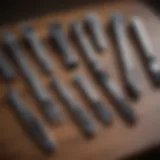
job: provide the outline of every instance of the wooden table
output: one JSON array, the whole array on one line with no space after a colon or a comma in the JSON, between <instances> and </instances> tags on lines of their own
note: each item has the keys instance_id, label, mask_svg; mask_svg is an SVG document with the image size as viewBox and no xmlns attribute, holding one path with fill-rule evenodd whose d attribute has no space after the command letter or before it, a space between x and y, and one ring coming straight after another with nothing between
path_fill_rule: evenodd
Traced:
<instances>
[{"instance_id":1,"label":"wooden table","mask_svg":"<svg viewBox=\"0 0 160 160\"><path fill-rule=\"evenodd\" d=\"M81 102L85 106L89 106L74 87L72 80L72 76L77 72L82 72L86 74L88 78L93 84L96 87L97 91L110 107L114 117L114 122L112 126L104 126L95 119L89 107L86 108L93 118L96 124L98 132L97 136L93 139L89 140L84 137L68 115L64 105L60 102L55 93L50 90L49 83L50 79L42 74L38 65L35 65L35 60L27 50L26 55L30 60L30 64L38 73L46 87L52 96L56 98L57 105L60 106L64 114L64 124L58 127L48 125L39 112L37 104L33 97L27 84L23 79L19 70L17 69L18 76L16 81L10 85L17 88L20 92L24 100L28 103L31 110L37 114L44 122L48 128L50 134L54 136L58 144L58 148L56 153L52 155L47 155L40 150L30 139L23 129L11 108L7 103L5 99L8 85L1 79L0 84L0 155L1 159L26 160L49 160L53 159L60 160L64 159L67 160L106 160L118 159L133 154L137 153L155 146L160 143L160 90L154 88L143 65L142 65L138 49L131 39L130 43L131 53L134 58L134 62L137 67L137 72L142 91L142 95L140 100L136 102L131 101L137 113L139 119L137 125L132 127L127 126L115 111L110 102L103 93L98 85L93 80L86 65L81 57L79 51L74 45L75 53L80 59L80 64L76 71L69 72L64 68L58 55L48 42L47 35L47 24L57 19L61 20L66 30L69 22L73 19L77 19L82 20L84 14L90 11L97 12L101 17L102 22L106 25L107 23L109 14L113 11L119 11L123 13L128 20L134 15L140 16L144 22L146 26L153 44L155 51L159 56L160 61L160 47L159 43L160 27L160 23L157 17L145 5L138 2L130 2L108 3L96 5L90 5L67 11L63 11L52 14L52 13L30 20L33 24L40 36L44 41L50 52L50 56L53 60L55 72L71 90ZM105 70L109 72L111 76L119 85L123 90L123 84L120 79L121 75L118 64L114 46L106 30L106 36L108 36L109 46L108 50L101 54L98 54L99 60L104 64ZM6 27L19 36L20 32L20 23L6 25L1 28L1 33Z\"/></svg>"}]
</instances>

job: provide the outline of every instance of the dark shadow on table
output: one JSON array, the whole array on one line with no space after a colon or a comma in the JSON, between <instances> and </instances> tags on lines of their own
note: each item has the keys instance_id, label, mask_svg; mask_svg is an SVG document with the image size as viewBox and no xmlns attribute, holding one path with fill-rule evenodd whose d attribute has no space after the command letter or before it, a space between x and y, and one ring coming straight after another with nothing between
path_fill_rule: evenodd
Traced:
<instances>
[{"instance_id":1,"label":"dark shadow on table","mask_svg":"<svg viewBox=\"0 0 160 160\"><path fill-rule=\"evenodd\" d=\"M157 148L154 148L143 153L141 153L137 155L132 156L128 158L122 159L120 160L160 160L160 147L155 147Z\"/></svg>"},{"instance_id":2,"label":"dark shadow on table","mask_svg":"<svg viewBox=\"0 0 160 160\"><path fill-rule=\"evenodd\" d=\"M59 12L69 10L69 9L78 7L79 8L81 6L88 5L91 3L96 3L100 4L101 3L106 2L106 0L57 0L59 1L51 0L10 0L6 0L6 2L5 3L1 3L0 8L0 25L2 25L6 23L13 23L22 20L26 20L30 18L37 17L41 16L47 13L54 12ZM108 0L108 2L112 2L115 0Z\"/></svg>"},{"instance_id":3,"label":"dark shadow on table","mask_svg":"<svg viewBox=\"0 0 160 160\"><path fill-rule=\"evenodd\" d=\"M54 12L60 12L68 10L82 6L88 5L91 3L99 4L108 1L108 3L112 3L115 1L127 1L128 3L128 0L57 0L59 1L51 0L7 0L6 1L2 1L6 3L1 3L0 8L0 25L2 25L6 23L12 23L17 22L21 20L27 20L34 17L38 17L43 15L47 13ZM149 5L149 6L153 6L153 10L157 11L158 6L160 6L156 4L159 3L157 0L140 0L138 1L143 1ZM137 0L130 0L130 2L135 1Z\"/></svg>"}]
</instances>

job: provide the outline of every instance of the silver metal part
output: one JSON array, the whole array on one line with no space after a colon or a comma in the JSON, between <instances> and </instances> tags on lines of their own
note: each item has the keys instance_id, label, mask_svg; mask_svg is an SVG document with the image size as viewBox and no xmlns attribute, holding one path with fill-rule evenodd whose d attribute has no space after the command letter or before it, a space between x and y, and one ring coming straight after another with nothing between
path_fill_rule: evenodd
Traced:
<instances>
[{"instance_id":1,"label":"silver metal part","mask_svg":"<svg viewBox=\"0 0 160 160\"><path fill-rule=\"evenodd\" d=\"M73 51L70 44L69 43L68 38L67 40L67 36L64 31L61 24L57 22L58 23L53 23L49 25L49 34L51 38L59 50L61 55L62 55L63 61L63 62L65 66L66 67L70 69L75 68L78 64L78 60L77 56L73 54Z\"/></svg>"},{"instance_id":2,"label":"silver metal part","mask_svg":"<svg viewBox=\"0 0 160 160\"><path fill-rule=\"evenodd\" d=\"M107 107L102 101L98 95L97 96L96 92L90 84L85 77L79 74L77 74L74 78L73 80L79 90L81 90L82 93L86 96L89 101L94 112L98 119L99 119L104 123L111 123L112 121L112 117L111 113Z\"/></svg>"},{"instance_id":3,"label":"silver metal part","mask_svg":"<svg viewBox=\"0 0 160 160\"><path fill-rule=\"evenodd\" d=\"M36 72L35 73L31 67L30 67L24 54L23 55L23 50L16 40L14 36L10 33L6 33L8 34L5 34L4 41L5 46L8 51L10 55L22 72L24 77L28 82L31 87L38 102L40 103L41 109L44 115L49 122L59 123L61 121L60 110L56 105L54 102L54 101L48 94L46 90L40 80Z\"/></svg>"},{"instance_id":4,"label":"silver metal part","mask_svg":"<svg viewBox=\"0 0 160 160\"><path fill-rule=\"evenodd\" d=\"M12 81L14 78L15 80L16 74L12 67L9 63L6 58L1 51L0 56L0 70L2 74L2 76L3 76L5 80L10 81Z\"/></svg>"},{"instance_id":5,"label":"silver metal part","mask_svg":"<svg viewBox=\"0 0 160 160\"><path fill-rule=\"evenodd\" d=\"M114 102L116 108L126 121L130 123L134 123L136 120L136 116L134 111L130 105L125 99L122 93L119 89L117 85L112 81L108 74L104 71L103 67L100 62L99 62L91 45L85 35L83 28L81 24L77 22L73 22L71 25L71 30L75 40L79 46L79 47L82 51L82 53L85 58L87 63L94 75L94 76L98 82L110 96Z\"/></svg>"},{"instance_id":6,"label":"silver metal part","mask_svg":"<svg viewBox=\"0 0 160 160\"><path fill-rule=\"evenodd\" d=\"M107 43L104 32L104 29L100 20L99 16L95 13L89 13L85 15L84 21L87 28L90 34L92 39L95 46L99 51L103 51L103 50L107 49Z\"/></svg>"},{"instance_id":7,"label":"silver metal part","mask_svg":"<svg viewBox=\"0 0 160 160\"><path fill-rule=\"evenodd\" d=\"M60 81L60 80L55 77L54 77L51 84L52 88L56 90L58 93L58 94L62 101L66 106L68 110L71 114L71 115L82 130L84 134L88 136L92 136L96 134L96 128L91 118L87 112L79 103L69 91Z\"/></svg>"},{"instance_id":8,"label":"silver metal part","mask_svg":"<svg viewBox=\"0 0 160 160\"><path fill-rule=\"evenodd\" d=\"M22 29L23 33L22 34L23 38L27 44L33 51L34 55L36 58L39 64L44 72L44 73L49 74L53 73L52 72L52 63L48 56L47 55L47 51L42 43L42 42L38 37L36 33L30 24L25 24L27 25L24 25Z\"/></svg>"},{"instance_id":9,"label":"silver metal part","mask_svg":"<svg viewBox=\"0 0 160 160\"><path fill-rule=\"evenodd\" d=\"M140 94L140 86L139 86L137 77L136 72L136 68L133 62L132 58L130 54L130 50L128 46L127 32L125 24L125 21L123 15L119 13L113 13L110 18L111 23L111 27L113 34L113 36L115 40L116 45L120 60L121 60L122 70L124 78L125 87L129 95L134 98L139 98Z\"/></svg>"},{"instance_id":10,"label":"silver metal part","mask_svg":"<svg viewBox=\"0 0 160 160\"><path fill-rule=\"evenodd\" d=\"M154 82L156 85L160 85L160 64L157 60L156 55L151 44L150 40L145 27L143 23L139 17L133 17L131 21L130 26L140 46L142 51L141 53L147 63L147 66L148 70L150 73Z\"/></svg>"},{"instance_id":11,"label":"silver metal part","mask_svg":"<svg viewBox=\"0 0 160 160\"><path fill-rule=\"evenodd\" d=\"M44 151L51 152L55 151L56 147L56 145L55 141L51 139L48 135L44 126L40 120L30 111L26 105L22 100L19 94L16 90L13 89L9 91L8 96L9 103L11 104L13 109L16 113L20 119L21 121L24 125L24 127L29 134L33 139Z\"/></svg>"}]
</instances>

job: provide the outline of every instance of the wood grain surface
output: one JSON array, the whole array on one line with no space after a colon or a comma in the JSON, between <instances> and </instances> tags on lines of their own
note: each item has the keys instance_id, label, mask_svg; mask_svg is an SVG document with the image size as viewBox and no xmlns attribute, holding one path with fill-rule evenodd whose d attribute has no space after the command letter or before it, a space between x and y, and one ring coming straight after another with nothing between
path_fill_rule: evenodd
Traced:
<instances>
[{"instance_id":1,"label":"wood grain surface","mask_svg":"<svg viewBox=\"0 0 160 160\"><path fill-rule=\"evenodd\" d=\"M109 44L108 49L102 53L97 53L99 59L103 64L105 69L119 86L123 89L123 84L114 45L107 29L108 18L111 12L115 11L119 11L123 13L128 21L132 16L136 15L141 17L149 33L149 35L156 53L160 62L160 47L159 43L160 27L160 20L152 12L149 8L143 4L136 2L126 2L106 3L98 5L89 5L71 10L58 12L53 14L52 13L33 19L27 20L34 25L33 26L40 37L44 42L49 51L49 56L53 62L53 66L54 74L61 78L64 83L86 108L92 117L97 127L97 135L92 139L86 139L72 120L66 110L65 105L63 105L57 97L56 93L50 89L49 83L51 79L43 74L34 57L27 48L25 51L25 56L29 59L29 63L38 74L51 96L53 96L56 100L57 105L61 108L64 118L64 123L60 126L51 126L44 120L39 111L38 106L27 83L23 78L19 69L12 63L17 72L17 79L11 84L7 84L1 77L0 84L0 159L5 160L49 160L53 159L58 160L106 160L119 159L126 156L137 153L160 144L160 90L154 88L139 56L140 52L133 40L129 38L130 49L134 63L137 67L137 73L142 92L141 98L136 102L133 101L126 96L132 104L137 113L138 121L136 125L131 127L126 125L123 120L119 117L111 103L100 87L94 80L89 71L79 50L73 45L74 50L79 59L79 64L78 68L72 71L68 71L64 67L60 58L51 44L48 39L47 24L56 20L61 20L66 32L68 32L68 24L75 19L81 21L86 12L96 12L99 14L102 21ZM7 88L11 86L18 89L25 101L31 109L44 123L48 129L49 134L56 139L58 146L56 153L49 155L40 150L25 132L22 127L13 111L11 106L8 105L6 100ZM96 119L87 102L77 90L72 82L72 77L78 72L85 74L90 82L96 89L98 93L112 111L114 119L113 125L109 126L104 126L98 121ZM16 24L9 24L1 27L0 31L2 36L4 30L11 30L20 39L22 21Z\"/></svg>"}]
</instances>

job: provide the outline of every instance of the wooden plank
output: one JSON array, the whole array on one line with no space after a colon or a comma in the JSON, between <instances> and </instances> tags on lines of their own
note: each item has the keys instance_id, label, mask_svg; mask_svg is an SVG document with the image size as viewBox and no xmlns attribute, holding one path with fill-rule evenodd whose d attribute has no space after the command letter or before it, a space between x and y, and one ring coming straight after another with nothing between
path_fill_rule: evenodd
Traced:
<instances>
[{"instance_id":1,"label":"wooden plank","mask_svg":"<svg viewBox=\"0 0 160 160\"><path fill-rule=\"evenodd\" d=\"M160 48L159 44L160 24L158 19L146 6L139 3L127 2L106 3L107 3L77 8L69 11L58 12L53 14L51 13L38 18L29 20L40 36L44 41L50 53L48 56L53 60L55 73L69 86L73 94L85 105L87 110L89 111L97 126L98 130L98 136L91 140L85 139L73 122L66 111L65 106L60 102L55 93L50 90L48 86L50 79L42 74L32 55L27 51L26 55L30 61L30 64L37 72L46 87L52 96L56 98L56 101L63 111L65 123L60 127L50 126L44 121L50 130L50 134L54 136L57 140L58 145L58 149L56 153L52 155L47 155L37 148L21 127L20 124L12 111L11 106L7 105L5 98L7 91L7 86L4 81L0 80L0 147L0 156L4 159L29 160L49 160L54 159L59 160L64 159L89 160L87 159L98 160L96 159L107 160L118 159L121 157L127 156L141 151L147 149L160 143L160 129L159 125L160 117L160 91L154 88L147 75L146 71L141 62L138 49L134 43L130 42L130 49L135 60L134 62L138 68L137 71L142 90L142 98L137 102L133 102L133 105L138 114L139 120L136 126L130 127L125 124L115 111L110 103L99 87L92 78L83 59L80 55L79 50L74 46L75 53L80 59L80 64L78 69L72 72L67 72L61 62L60 56L59 58L55 51L48 42L47 24L57 19L61 20L67 32L69 22L74 19L82 20L85 13L92 11L97 12L100 16L103 24L107 24L109 15L113 11L119 11L123 13L129 21L131 16L136 15L141 17L146 26L154 47L160 61L160 53L159 55ZM95 118L87 105L89 105L74 88L71 79L74 73L79 71L85 73L90 81L91 81L104 101L109 105L114 117L114 121L113 126L107 127L100 124ZM108 70L111 76L119 85L123 89L123 83L120 78L121 76L114 47L107 31L106 32L106 36L108 36L109 44L109 49L102 54L97 54L99 59L103 64L107 72ZM27 84L23 79L18 69L17 68L18 78L12 85L17 88L21 92L24 99L30 106L31 110L35 112L42 120L43 118L38 110L38 105L32 96ZM20 35L20 27L22 22L15 24L7 25L1 28L1 34L5 28L9 29L19 37Z\"/></svg>"}]
</instances>

